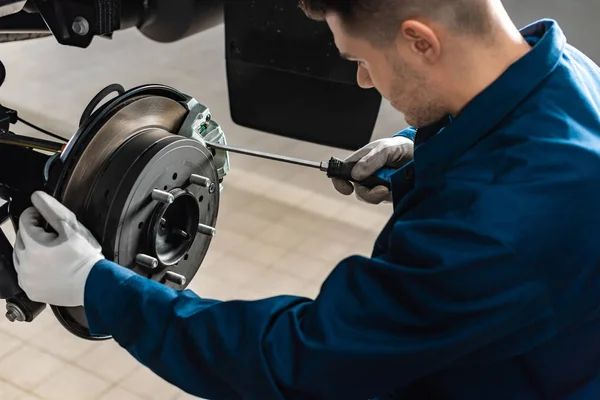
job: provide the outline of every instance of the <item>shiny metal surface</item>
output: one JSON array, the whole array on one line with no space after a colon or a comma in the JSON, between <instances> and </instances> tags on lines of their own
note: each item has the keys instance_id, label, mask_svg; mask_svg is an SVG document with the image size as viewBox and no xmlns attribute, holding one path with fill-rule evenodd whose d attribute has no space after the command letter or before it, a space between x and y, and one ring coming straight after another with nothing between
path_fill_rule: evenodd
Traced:
<instances>
[{"instance_id":1,"label":"shiny metal surface","mask_svg":"<svg viewBox=\"0 0 600 400\"><path fill-rule=\"evenodd\" d=\"M206 145L210 148L241 154L265 159L293 164L312 168L321 169L323 168L323 163L289 157L281 155L246 149L221 144L217 143L207 142Z\"/></svg>"},{"instance_id":2,"label":"shiny metal surface","mask_svg":"<svg viewBox=\"0 0 600 400\"><path fill-rule=\"evenodd\" d=\"M210 179L206 177L201 176L194 174L193 173L190 177L190 183L196 185L198 185L204 187L209 187L212 183Z\"/></svg>"},{"instance_id":3,"label":"shiny metal surface","mask_svg":"<svg viewBox=\"0 0 600 400\"><path fill-rule=\"evenodd\" d=\"M7 303L6 306L7 311L6 312L6 317L10 322L14 322L17 321L22 322L26 320L26 316L22 309L15 304L11 303Z\"/></svg>"},{"instance_id":4,"label":"shiny metal surface","mask_svg":"<svg viewBox=\"0 0 600 400\"><path fill-rule=\"evenodd\" d=\"M216 236L216 229L210 226L203 224L199 224L198 227L198 233L208 236L212 236L212 237Z\"/></svg>"},{"instance_id":5,"label":"shiny metal surface","mask_svg":"<svg viewBox=\"0 0 600 400\"><path fill-rule=\"evenodd\" d=\"M136 263L144 267L151 269L155 269L158 267L159 263L157 259L148 255L144 254L138 254L135 259Z\"/></svg>"},{"instance_id":6,"label":"shiny metal surface","mask_svg":"<svg viewBox=\"0 0 600 400\"><path fill-rule=\"evenodd\" d=\"M182 275L171 271L168 271L165 275L165 280L174 284L178 286L185 286L186 282L187 282L186 277Z\"/></svg>"},{"instance_id":7,"label":"shiny metal surface","mask_svg":"<svg viewBox=\"0 0 600 400\"><path fill-rule=\"evenodd\" d=\"M151 195L152 199L159 202L163 203L170 204L174 202L174 198L173 194L170 193L162 190L156 189L154 189Z\"/></svg>"},{"instance_id":8,"label":"shiny metal surface","mask_svg":"<svg viewBox=\"0 0 600 400\"><path fill-rule=\"evenodd\" d=\"M86 148L75 167L66 185L61 201L77 215L84 205L85 197L91 187L98 171L104 162L113 154L116 149L130 137L150 129L160 129L169 132L176 132L187 112L180 104L173 100L163 97L150 96L139 99L117 111L99 130Z\"/></svg>"}]
</instances>

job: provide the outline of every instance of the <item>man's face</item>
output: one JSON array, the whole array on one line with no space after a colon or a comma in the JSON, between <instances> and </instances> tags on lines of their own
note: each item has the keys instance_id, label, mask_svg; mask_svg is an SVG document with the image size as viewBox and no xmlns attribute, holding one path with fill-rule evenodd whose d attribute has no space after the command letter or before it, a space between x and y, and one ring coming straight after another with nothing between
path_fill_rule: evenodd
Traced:
<instances>
[{"instance_id":1,"label":"man's face","mask_svg":"<svg viewBox=\"0 0 600 400\"><path fill-rule=\"evenodd\" d=\"M348 33L337 15L332 14L327 16L326 20L334 36L336 44L342 56L358 63L357 80L359 86L366 89L374 88L380 92L382 96L388 100L395 109L403 113L406 120L411 126L420 127L433 123L445 116L446 112L439 95L436 91L434 82L435 72L431 65L425 65L408 40L403 43L401 39L388 45L376 46L369 40Z\"/></svg>"}]
</instances>

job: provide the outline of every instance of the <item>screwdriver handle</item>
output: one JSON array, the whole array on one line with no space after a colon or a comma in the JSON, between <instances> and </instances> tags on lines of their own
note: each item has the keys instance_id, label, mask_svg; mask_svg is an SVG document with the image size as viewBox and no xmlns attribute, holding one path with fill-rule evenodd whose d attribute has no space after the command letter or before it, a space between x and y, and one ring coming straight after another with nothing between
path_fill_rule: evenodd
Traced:
<instances>
[{"instance_id":1,"label":"screwdriver handle","mask_svg":"<svg viewBox=\"0 0 600 400\"><path fill-rule=\"evenodd\" d=\"M332 157L328 163L327 176L330 178L337 178L357 183L370 189L371 189L377 186L383 186L389 189L391 188L390 177L392 173L396 172L396 170L389 168L383 168L381 169L371 176L361 181L357 181L351 177L352 170L356 164L356 162L347 162L338 158Z\"/></svg>"}]
</instances>

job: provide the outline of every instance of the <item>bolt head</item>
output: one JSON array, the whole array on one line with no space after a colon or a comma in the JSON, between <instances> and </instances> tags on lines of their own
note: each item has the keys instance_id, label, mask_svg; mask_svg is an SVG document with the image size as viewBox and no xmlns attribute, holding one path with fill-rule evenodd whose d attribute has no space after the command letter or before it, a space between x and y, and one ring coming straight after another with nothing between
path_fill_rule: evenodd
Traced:
<instances>
[{"instance_id":1,"label":"bolt head","mask_svg":"<svg viewBox=\"0 0 600 400\"><path fill-rule=\"evenodd\" d=\"M6 317L10 322L14 322L16 321L18 316L14 310L10 310L6 312Z\"/></svg>"},{"instance_id":2,"label":"bolt head","mask_svg":"<svg viewBox=\"0 0 600 400\"><path fill-rule=\"evenodd\" d=\"M20 308L16 305L12 303L7 302L6 306L6 310L7 310L5 315L7 319L11 322L13 322L17 321L22 322L26 320L26 316Z\"/></svg>"},{"instance_id":3,"label":"bolt head","mask_svg":"<svg viewBox=\"0 0 600 400\"><path fill-rule=\"evenodd\" d=\"M210 194L214 193L216 189L216 186L214 182L212 182L209 186L208 190Z\"/></svg>"},{"instance_id":4,"label":"bolt head","mask_svg":"<svg viewBox=\"0 0 600 400\"><path fill-rule=\"evenodd\" d=\"M84 18L80 16L76 17L72 24L72 28L73 32L77 34L77 35L84 36L88 34L90 29L89 22Z\"/></svg>"}]
</instances>

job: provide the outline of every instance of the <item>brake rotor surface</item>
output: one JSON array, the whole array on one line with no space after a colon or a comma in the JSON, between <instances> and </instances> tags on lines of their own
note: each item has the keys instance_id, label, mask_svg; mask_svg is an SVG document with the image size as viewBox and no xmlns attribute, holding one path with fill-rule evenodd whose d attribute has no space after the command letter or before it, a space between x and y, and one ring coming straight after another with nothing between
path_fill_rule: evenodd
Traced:
<instances>
[{"instance_id":1,"label":"brake rotor surface","mask_svg":"<svg viewBox=\"0 0 600 400\"><path fill-rule=\"evenodd\" d=\"M201 142L176 135L188 111L182 104L170 98L154 95L141 95L127 100L116 106L92 128L91 138L55 192L56 197L67 207L71 209L102 245L105 257L142 275L176 289L184 289L195 275L208 250L217 216L219 203L218 177L211 153ZM110 336L95 336L90 333L83 307L53 307L53 311L61 323L72 333L80 337L93 340L108 339ZM192 175L205 180L191 179Z\"/></svg>"}]
</instances>

